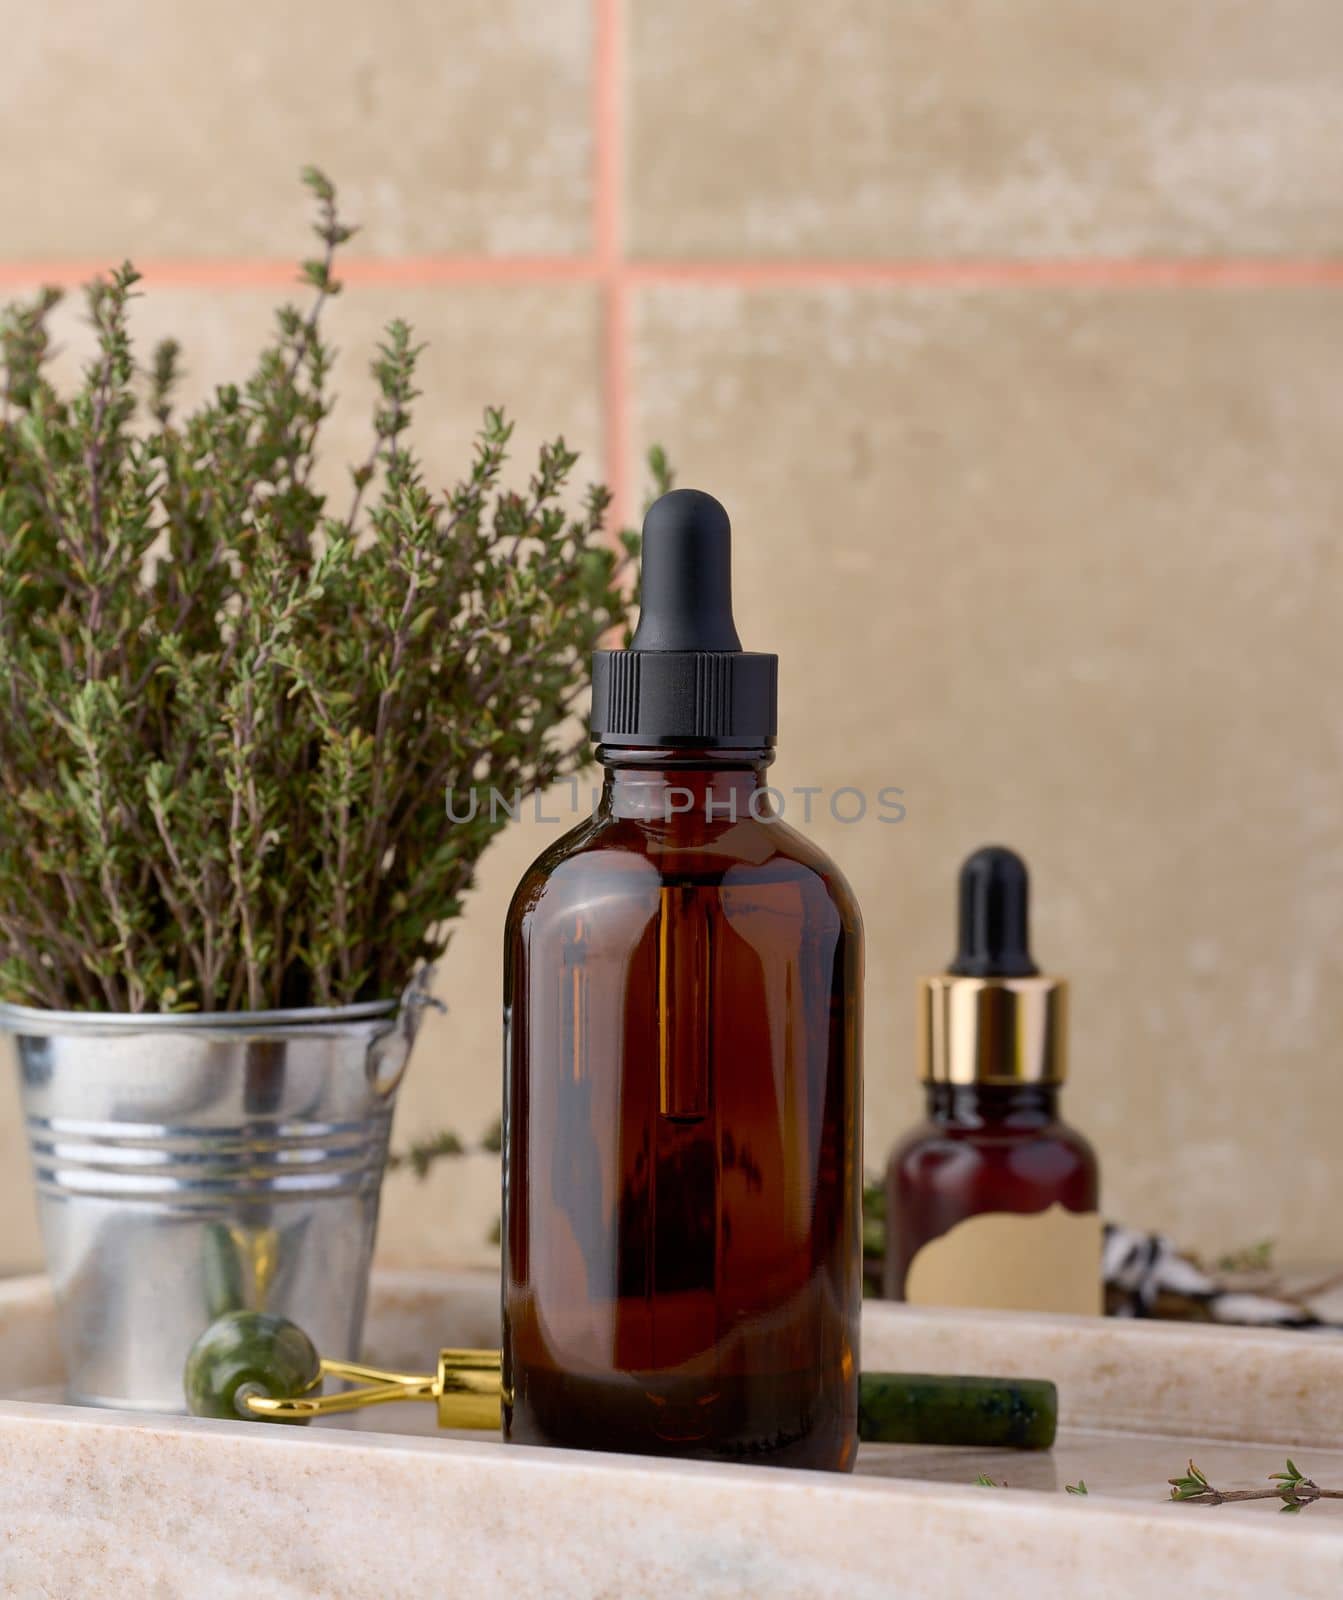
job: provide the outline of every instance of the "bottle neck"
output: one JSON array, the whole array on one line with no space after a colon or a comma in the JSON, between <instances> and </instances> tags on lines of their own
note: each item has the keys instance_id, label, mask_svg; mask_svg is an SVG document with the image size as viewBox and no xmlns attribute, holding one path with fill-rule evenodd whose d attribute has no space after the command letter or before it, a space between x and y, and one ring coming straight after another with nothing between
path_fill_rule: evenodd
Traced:
<instances>
[{"instance_id":1,"label":"bottle neck","mask_svg":"<svg viewBox=\"0 0 1343 1600\"><path fill-rule=\"evenodd\" d=\"M1016 1085L934 1083L926 1085L928 1116L934 1121L960 1127L994 1127L1025 1130L1048 1125L1058 1119L1058 1085L1037 1083Z\"/></svg>"},{"instance_id":2,"label":"bottle neck","mask_svg":"<svg viewBox=\"0 0 1343 1600\"><path fill-rule=\"evenodd\" d=\"M598 747L597 755L605 770L598 816L636 818L653 823L675 823L681 819L698 824L729 824L749 817L760 821L774 814L764 774L773 757L773 748L713 749L650 748L605 744Z\"/></svg>"}]
</instances>

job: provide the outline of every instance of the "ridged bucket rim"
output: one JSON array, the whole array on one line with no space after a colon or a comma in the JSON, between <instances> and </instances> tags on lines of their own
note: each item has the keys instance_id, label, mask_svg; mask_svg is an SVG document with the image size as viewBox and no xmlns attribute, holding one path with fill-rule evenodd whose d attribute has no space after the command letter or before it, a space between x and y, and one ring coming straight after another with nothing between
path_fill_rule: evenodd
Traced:
<instances>
[{"instance_id":1,"label":"ridged bucket rim","mask_svg":"<svg viewBox=\"0 0 1343 1600\"><path fill-rule=\"evenodd\" d=\"M403 1002L398 1000L369 1001L341 1007L316 1007L251 1011L126 1013L122 1012L65 1011L0 1002L0 1033L44 1037L77 1034L93 1036L128 1035L148 1032L235 1036L246 1033L274 1035L278 1032L310 1034L320 1029L339 1030L353 1023L392 1019Z\"/></svg>"}]
</instances>

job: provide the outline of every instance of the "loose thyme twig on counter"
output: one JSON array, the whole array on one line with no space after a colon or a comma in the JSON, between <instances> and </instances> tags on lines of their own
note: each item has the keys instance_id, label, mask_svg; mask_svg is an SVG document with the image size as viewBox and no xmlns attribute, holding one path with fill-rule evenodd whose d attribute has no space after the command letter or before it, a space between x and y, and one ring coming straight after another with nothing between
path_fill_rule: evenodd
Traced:
<instances>
[{"instance_id":1,"label":"loose thyme twig on counter","mask_svg":"<svg viewBox=\"0 0 1343 1600\"><path fill-rule=\"evenodd\" d=\"M1211 1485L1204 1473L1190 1459L1187 1474L1169 1480L1172 1500L1209 1505L1267 1499L1282 1499L1282 1512L1298 1513L1308 1505L1323 1499L1343 1499L1343 1490L1322 1489L1314 1480L1302 1473L1289 1457L1284 1471L1270 1475L1270 1480L1278 1485L1275 1489L1221 1490Z\"/></svg>"}]
</instances>

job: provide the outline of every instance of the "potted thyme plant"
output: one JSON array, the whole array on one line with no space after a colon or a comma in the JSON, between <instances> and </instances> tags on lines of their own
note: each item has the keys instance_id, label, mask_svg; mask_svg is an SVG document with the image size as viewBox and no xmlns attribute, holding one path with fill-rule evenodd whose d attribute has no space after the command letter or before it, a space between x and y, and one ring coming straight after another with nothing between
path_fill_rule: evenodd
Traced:
<instances>
[{"instance_id":1,"label":"potted thyme plant","mask_svg":"<svg viewBox=\"0 0 1343 1600\"><path fill-rule=\"evenodd\" d=\"M127 326L136 273L128 263L86 291L98 348L75 394L60 396L46 374L54 291L7 310L0 331L0 1000L17 1045L48 1263L56 1290L73 1395L121 1404L179 1407L182 1357L220 1310L247 1305L295 1315L333 1353L355 1355L394 1094L415 1030L418 1000L398 997L444 946L481 853L505 818L463 802L473 784L526 795L584 764L571 716L594 645L625 618L624 561L603 533L609 493L593 486L574 512L564 498L577 458L560 440L543 448L524 488L504 487L510 422L488 409L468 470L446 494L432 492L409 441L418 346L405 323L392 322L372 364L379 393L367 456L351 466L348 496L337 505L313 487L333 365L322 316L338 287L334 259L349 235L328 180L309 169L322 253L302 266L310 304L284 307L252 373L181 416L174 406L179 347L161 343L141 380Z\"/></svg>"}]
</instances>

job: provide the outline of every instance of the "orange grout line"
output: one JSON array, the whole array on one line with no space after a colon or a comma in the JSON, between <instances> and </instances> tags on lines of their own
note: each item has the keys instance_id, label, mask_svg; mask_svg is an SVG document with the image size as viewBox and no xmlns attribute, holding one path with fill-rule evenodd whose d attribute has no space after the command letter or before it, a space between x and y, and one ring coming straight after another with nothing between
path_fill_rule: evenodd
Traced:
<instances>
[{"instance_id":1,"label":"orange grout line","mask_svg":"<svg viewBox=\"0 0 1343 1600\"><path fill-rule=\"evenodd\" d=\"M593 280L599 275L596 263L581 257L420 256L346 259L339 264L338 275L345 284L362 285L428 286L453 283L499 283L566 280ZM152 258L135 262L146 281L165 287L244 289L297 285L302 281L293 260ZM73 259L0 262L0 287L47 283L64 287L77 286L109 270L111 259Z\"/></svg>"},{"instance_id":2,"label":"orange grout line","mask_svg":"<svg viewBox=\"0 0 1343 1600\"><path fill-rule=\"evenodd\" d=\"M839 285L888 285L918 287L1075 286L1126 287L1288 287L1343 284L1343 259L1313 258L1286 259L1235 258L1141 259L1093 258L848 261L633 261L624 270L633 284L697 283L749 288Z\"/></svg>"}]
</instances>

